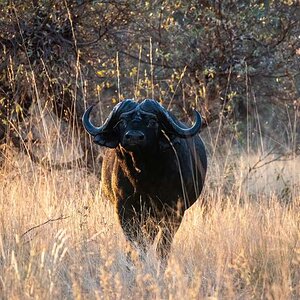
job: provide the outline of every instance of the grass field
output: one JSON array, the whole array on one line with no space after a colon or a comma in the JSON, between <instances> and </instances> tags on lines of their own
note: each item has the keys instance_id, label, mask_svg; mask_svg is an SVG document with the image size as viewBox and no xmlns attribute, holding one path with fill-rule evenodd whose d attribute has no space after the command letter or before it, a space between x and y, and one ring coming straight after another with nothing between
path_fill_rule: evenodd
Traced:
<instances>
[{"instance_id":1,"label":"grass field","mask_svg":"<svg viewBox=\"0 0 300 300\"><path fill-rule=\"evenodd\" d=\"M296 157L271 162L272 156L263 157L256 154L238 154L228 151L222 157L210 155L209 168L205 190L202 197L210 207L205 213L199 203L195 204L186 214L183 222L175 237L167 269L164 275L159 273L159 263L155 255L155 244L141 262L133 252L133 261L128 261L127 254L130 249L117 222L111 205L101 197L98 177L80 168L69 170L48 170L30 163L27 157L12 152L0 172L0 299L214 299L300 299L300 159Z\"/></svg>"}]
</instances>

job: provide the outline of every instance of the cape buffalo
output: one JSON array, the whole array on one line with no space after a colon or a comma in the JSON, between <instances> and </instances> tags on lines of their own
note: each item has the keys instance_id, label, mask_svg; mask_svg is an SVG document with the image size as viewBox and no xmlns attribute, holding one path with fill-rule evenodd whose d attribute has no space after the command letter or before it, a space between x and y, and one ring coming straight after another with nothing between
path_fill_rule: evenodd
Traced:
<instances>
[{"instance_id":1,"label":"cape buffalo","mask_svg":"<svg viewBox=\"0 0 300 300\"><path fill-rule=\"evenodd\" d=\"M87 132L93 136L96 144L110 148L105 153L102 169L102 192L114 205L122 228L127 238L141 249L146 250L147 245L153 242L160 228L160 234L157 238L157 252L163 261L166 261L173 237L179 226L185 211L197 200L203 187L207 166L207 160L205 147L201 139L198 135L202 123L200 114L196 111L194 112L196 120L194 125L189 128L175 118L172 114L156 101L147 99L140 103L127 99L116 105L102 126L96 127L90 122L90 113L93 107L88 108L83 116L83 124Z\"/></svg>"}]
</instances>

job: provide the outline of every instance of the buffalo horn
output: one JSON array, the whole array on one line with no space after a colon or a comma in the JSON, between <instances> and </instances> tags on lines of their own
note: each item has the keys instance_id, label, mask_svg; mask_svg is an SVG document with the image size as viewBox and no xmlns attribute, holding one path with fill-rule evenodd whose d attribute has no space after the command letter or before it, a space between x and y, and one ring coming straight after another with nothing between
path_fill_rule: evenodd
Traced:
<instances>
[{"instance_id":1,"label":"buffalo horn","mask_svg":"<svg viewBox=\"0 0 300 300\"><path fill-rule=\"evenodd\" d=\"M94 106L95 105L92 105L86 110L82 118L82 120L84 127L89 134L93 136L97 136L96 135L101 133L103 130L104 125L100 127L96 127L91 123L90 118L90 113Z\"/></svg>"},{"instance_id":2,"label":"buffalo horn","mask_svg":"<svg viewBox=\"0 0 300 300\"><path fill-rule=\"evenodd\" d=\"M202 124L202 120L199 112L195 110L194 109L194 113L196 121L195 122L193 126L189 128L186 128L182 127L175 123L175 122L167 112L164 114L167 120L167 121L171 126L175 134L180 137L183 138L191 137L195 135L200 131Z\"/></svg>"},{"instance_id":3,"label":"buffalo horn","mask_svg":"<svg viewBox=\"0 0 300 300\"><path fill-rule=\"evenodd\" d=\"M119 116L123 111L127 112L133 110L137 105L137 103L130 99L126 99L115 106L111 112L102 126L98 127L96 127L91 123L90 118L90 113L93 108L94 105L90 106L85 112L82 118L83 123L84 127L89 134L93 136L95 136L105 131L108 131L113 128L113 127L118 121Z\"/></svg>"}]
</instances>

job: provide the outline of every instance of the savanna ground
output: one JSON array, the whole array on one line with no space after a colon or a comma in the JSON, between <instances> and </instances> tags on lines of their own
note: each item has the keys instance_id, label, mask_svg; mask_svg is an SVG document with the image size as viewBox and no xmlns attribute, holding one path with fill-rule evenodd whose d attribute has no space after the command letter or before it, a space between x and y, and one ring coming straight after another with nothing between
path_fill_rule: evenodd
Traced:
<instances>
[{"instance_id":1,"label":"savanna ground","mask_svg":"<svg viewBox=\"0 0 300 300\"><path fill-rule=\"evenodd\" d=\"M300 158L295 156L278 157L255 153L234 153L233 148L224 146L222 156L209 152L209 168L205 190L201 198L209 204L209 209L205 212L199 201L187 211L183 222L175 237L167 269L163 275L159 270L159 262L155 255L155 245L151 247L148 254L141 260L133 252L133 260L129 261L126 256L130 249L117 222L111 205L100 196L99 177L82 168L64 170L46 169L30 162L27 156L11 151L1 171L0 212L1 226L0 253L0 287L2 299L145 299L298 299L300 295L300 172Z\"/></svg>"}]
</instances>

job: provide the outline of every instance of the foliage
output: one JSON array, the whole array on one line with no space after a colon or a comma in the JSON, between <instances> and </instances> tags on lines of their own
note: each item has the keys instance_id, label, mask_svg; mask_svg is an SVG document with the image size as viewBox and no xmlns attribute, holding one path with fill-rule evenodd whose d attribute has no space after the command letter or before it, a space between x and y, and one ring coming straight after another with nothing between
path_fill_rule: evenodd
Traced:
<instances>
[{"instance_id":1,"label":"foliage","mask_svg":"<svg viewBox=\"0 0 300 300\"><path fill-rule=\"evenodd\" d=\"M134 33L130 42L130 51L126 51L120 40L117 44L119 52L131 57L139 58L137 45L142 44L142 61L149 62L149 39L151 38L153 53L154 82L158 82L160 87L162 82L166 82L170 91L163 94L163 101L174 99L174 92L179 100L184 95L190 104L202 110L208 123L219 117L219 113L223 111L226 116L233 117L235 121L245 119L247 114L254 115L254 104L255 98L260 104L271 103L292 105L299 95L299 86L295 87L296 79L299 74L299 36L299 1L240 1L236 2L228 1L161 1L147 2L140 3L145 9L144 14L131 25ZM147 22L142 22L146 15ZM179 88L175 88L180 81Z\"/></svg>"},{"instance_id":2,"label":"foliage","mask_svg":"<svg viewBox=\"0 0 300 300\"><path fill-rule=\"evenodd\" d=\"M46 109L68 124L75 125L76 131L81 130L80 117L87 104L100 100L103 114L107 114L112 105L124 98L154 98L172 108L176 114L191 114L191 107L202 111L206 127L217 119L228 120L236 131L238 141L251 143L251 137L257 133L268 135L272 131L282 134L282 125L289 119L288 127L300 131L297 121L299 114L299 48L299 1L268 1L246 0L236 2L220 0L216 1L117 1L113 0L103 1L84 0L80 1L49 1L18 1L0 2L0 23L1 27L0 40L0 139L4 142L11 137L15 145L20 144L20 136L33 112L33 105L38 104L40 114ZM297 151L297 138L294 138L292 148ZM282 112L289 112L285 118Z\"/></svg>"}]
</instances>

